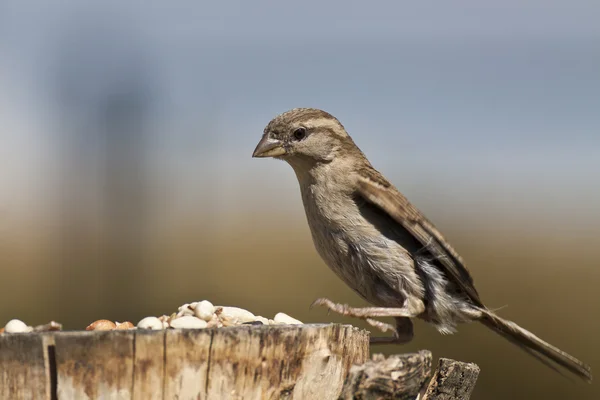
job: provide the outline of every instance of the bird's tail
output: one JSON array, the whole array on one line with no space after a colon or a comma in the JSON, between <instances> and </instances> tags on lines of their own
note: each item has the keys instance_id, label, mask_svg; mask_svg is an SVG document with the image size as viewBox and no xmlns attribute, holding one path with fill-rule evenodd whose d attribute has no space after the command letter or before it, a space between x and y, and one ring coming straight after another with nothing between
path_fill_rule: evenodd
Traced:
<instances>
[{"instance_id":1,"label":"bird's tail","mask_svg":"<svg viewBox=\"0 0 600 400\"><path fill-rule=\"evenodd\" d=\"M489 310L483 308L481 322L486 326L546 364L556 370L549 360L565 368L586 381L591 382L592 378L591 368L579 360L554 346L544 341L530 332L522 328L512 321L506 320L498 316Z\"/></svg>"}]
</instances>

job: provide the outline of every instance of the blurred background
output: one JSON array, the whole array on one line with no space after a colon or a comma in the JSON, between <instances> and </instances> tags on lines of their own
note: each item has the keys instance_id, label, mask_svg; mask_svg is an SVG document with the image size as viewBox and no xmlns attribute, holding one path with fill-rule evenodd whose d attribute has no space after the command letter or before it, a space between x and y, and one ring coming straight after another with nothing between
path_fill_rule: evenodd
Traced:
<instances>
[{"instance_id":1,"label":"blurred background","mask_svg":"<svg viewBox=\"0 0 600 400\"><path fill-rule=\"evenodd\" d=\"M135 1L55 2L3 0L0 11L0 325L15 317L34 325L57 319L68 329L82 329L95 319L130 320L171 313L184 303L209 298L214 304L239 306L269 318L280 310L306 322L363 323L307 308L314 299L324 296L356 306L365 304L321 262L312 245L295 177L287 164L250 158L266 124L276 115L293 107L319 107L337 116L373 163L433 221L466 259L485 303L599 370L600 279L600 3L594 1L410 2L329 1L277 2ZM474 399L600 399L600 386L566 380L478 324L461 326L458 335L441 336L430 326L417 322L415 340L407 346L376 349L391 353L428 348L437 356L477 362L482 368Z\"/></svg>"}]
</instances>

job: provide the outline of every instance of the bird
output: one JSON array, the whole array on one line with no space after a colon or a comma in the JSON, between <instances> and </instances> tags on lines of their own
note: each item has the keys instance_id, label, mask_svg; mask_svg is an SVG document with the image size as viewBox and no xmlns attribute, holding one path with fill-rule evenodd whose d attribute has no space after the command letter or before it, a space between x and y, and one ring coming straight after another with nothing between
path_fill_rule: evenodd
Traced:
<instances>
[{"instance_id":1,"label":"bird","mask_svg":"<svg viewBox=\"0 0 600 400\"><path fill-rule=\"evenodd\" d=\"M314 245L321 258L336 275L372 307L352 307L323 298L318 299L310 306L322 306L342 315L359 318L383 332L391 332L391 336L371 337L371 344L401 344L409 342L414 336L412 319L418 318L432 324L442 334L455 333L459 323L478 321L555 370L560 366L586 381L591 382L593 373L588 365L545 341L513 322L503 318L483 304L470 273L461 257L436 228L402 193L374 168L337 118L322 110L314 108L295 108L278 115L268 123L252 155L256 158L272 158L285 161L291 166L298 180L303 204ZM393 317L394 325L378 320L385 317Z\"/></svg>"}]
</instances>

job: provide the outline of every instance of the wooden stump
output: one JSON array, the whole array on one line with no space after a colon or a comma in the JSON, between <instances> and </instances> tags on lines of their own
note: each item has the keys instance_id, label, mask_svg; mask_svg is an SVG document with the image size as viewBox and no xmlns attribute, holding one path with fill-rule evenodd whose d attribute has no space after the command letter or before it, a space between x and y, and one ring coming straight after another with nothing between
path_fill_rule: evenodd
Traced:
<instances>
[{"instance_id":1,"label":"wooden stump","mask_svg":"<svg viewBox=\"0 0 600 400\"><path fill-rule=\"evenodd\" d=\"M386 399L411 400L416 398L431 372L431 352L424 350L417 353L394 355L387 358L380 354L375 354L371 360L361 365L356 365L351 368L339 400L350 400L354 399L369 400L382 400Z\"/></svg>"},{"instance_id":2,"label":"wooden stump","mask_svg":"<svg viewBox=\"0 0 600 400\"><path fill-rule=\"evenodd\" d=\"M198 330L171 329L154 331L138 330L91 331L0 334L0 400L27 399L55 400L62 399L134 399L138 400L181 399L341 399L380 400L391 399L414 400L420 394L421 400L468 400L480 370L476 365L441 358L433 378L429 381L432 360L430 351L389 356L375 355L369 360L369 333L344 324L313 325L243 326Z\"/></svg>"},{"instance_id":3,"label":"wooden stump","mask_svg":"<svg viewBox=\"0 0 600 400\"><path fill-rule=\"evenodd\" d=\"M480 370L476 364L470 363L466 363L444 358L440 358L438 368L435 373L423 396L423 400L469 400L476 383Z\"/></svg>"},{"instance_id":4,"label":"wooden stump","mask_svg":"<svg viewBox=\"0 0 600 400\"><path fill-rule=\"evenodd\" d=\"M475 385L479 372L479 368L476 364L461 362L444 358L440 358L438 368L427 385L431 370L431 352L424 350L417 353L397 355L393 355L387 358L380 354L374 355L372 360L360 365L355 365L351 369L340 396L340 400L394 400L468 400Z\"/></svg>"},{"instance_id":5,"label":"wooden stump","mask_svg":"<svg viewBox=\"0 0 600 400\"><path fill-rule=\"evenodd\" d=\"M248 326L197 330L58 332L11 334L0 335L0 399L233 399L337 399L351 365L365 363L369 353L369 332L350 326L330 324L326 325Z\"/></svg>"}]
</instances>

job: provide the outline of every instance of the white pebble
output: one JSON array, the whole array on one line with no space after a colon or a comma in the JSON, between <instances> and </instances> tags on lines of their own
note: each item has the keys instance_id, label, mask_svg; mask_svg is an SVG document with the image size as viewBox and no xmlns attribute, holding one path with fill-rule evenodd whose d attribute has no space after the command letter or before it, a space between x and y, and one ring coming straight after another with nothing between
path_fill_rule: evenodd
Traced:
<instances>
[{"instance_id":1,"label":"white pebble","mask_svg":"<svg viewBox=\"0 0 600 400\"><path fill-rule=\"evenodd\" d=\"M160 317L158 317L159 321L161 321L162 325L162 329L166 329L169 328L169 321L171 318L171 316L163 315Z\"/></svg>"},{"instance_id":2,"label":"white pebble","mask_svg":"<svg viewBox=\"0 0 600 400\"><path fill-rule=\"evenodd\" d=\"M219 328L223 326L223 324L216 314L213 314L211 320L207 322L207 327L210 328Z\"/></svg>"},{"instance_id":3,"label":"white pebble","mask_svg":"<svg viewBox=\"0 0 600 400\"><path fill-rule=\"evenodd\" d=\"M27 325L22 321L17 319L12 319L5 325L4 332L7 333L17 333L30 332L34 329L33 328Z\"/></svg>"},{"instance_id":4,"label":"white pebble","mask_svg":"<svg viewBox=\"0 0 600 400\"><path fill-rule=\"evenodd\" d=\"M173 328L196 329L203 329L207 327L207 322L203 320L193 316L185 316L171 320L170 325Z\"/></svg>"},{"instance_id":5,"label":"white pebble","mask_svg":"<svg viewBox=\"0 0 600 400\"><path fill-rule=\"evenodd\" d=\"M194 308L194 315L199 318L207 322L211 320L215 311L214 305L210 301L204 300L197 303Z\"/></svg>"},{"instance_id":6,"label":"white pebble","mask_svg":"<svg viewBox=\"0 0 600 400\"><path fill-rule=\"evenodd\" d=\"M154 317L146 317L144 318L138 322L137 327L141 329L145 329L156 330L164 329L163 324L158 318Z\"/></svg>"},{"instance_id":7,"label":"white pebble","mask_svg":"<svg viewBox=\"0 0 600 400\"><path fill-rule=\"evenodd\" d=\"M190 304L185 304L178 308L178 312L177 315L178 317L185 316L192 316L194 315L194 311Z\"/></svg>"},{"instance_id":8,"label":"white pebble","mask_svg":"<svg viewBox=\"0 0 600 400\"><path fill-rule=\"evenodd\" d=\"M222 322L224 326L240 325L247 322L251 322L255 320L255 316L250 312L244 309L236 307L230 307L226 306L222 307L219 314L217 306L217 311L219 318Z\"/></svg>"},{"instance_id":9,"label":"white pebble","mask_svg":"<svg viewBox=\"0 0 600 400\"><path fill-rule=\"evenodd\" d=\"M302 322L287 315L287 314L280 312L275 315L274 320L276 323L283 324L303 324Z\"/></svg>"}]
</instances>

